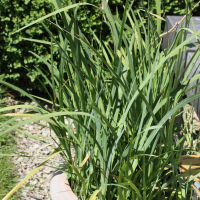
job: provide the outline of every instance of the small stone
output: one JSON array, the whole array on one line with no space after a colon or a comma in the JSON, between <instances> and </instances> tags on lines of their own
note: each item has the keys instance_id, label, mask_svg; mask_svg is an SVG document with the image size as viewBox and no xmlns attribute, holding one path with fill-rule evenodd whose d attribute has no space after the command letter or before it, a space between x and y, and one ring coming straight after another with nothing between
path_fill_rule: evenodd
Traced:
<instances>
[{"instance_id":1,"label":"small stone","mask_svg":"<svg viewBox=\"0 0 200 200\"><path fill-rule=\"evenodd\" d=\"M48 155L51 153L48 151L43 151L43 154Z\"/></svg>"},{"instance_id":2,"label":"small stone","mask_svg":"<svg viewBox=\"0 0 200 200\"><path fill-rule=\"evenodd\" d=\"M23 158L21 157L19 158L18 159L17 161L19 162L22 162Z\"/></svg>"},{"instance_id":3,"label":"small stone","mask_svg":"<svg viewBox=\"0 0 200 200\"><path fill-rule=\"evenodd\" d=\"M35 180L30 182L30 185L36 185L38 182L36 178Z\"/></svg>"},{"instance_id":4,"label":"small stone","mask_svg":"<svg viewBox=\"0 0 200 200\"><path fill-rule=\"evenodd\" d=\"M35 127L33 126L29 126L29 131L31 131L35 129Z\"/></svg>"},{"instance_id":5,"label":"small stone","mask_svg":"<svg viewBox=\"0 0 200 200\"><path fill-rule=\"evenodd\" d=\"M31 148L36 149L38 149L40 146L37 144L36 144Z\"/></svg>"},{"instance_id":6,"label":"small stone","mask_svg":"<svg viewBox=\"0 0 200 200\"><path fill-rule=\"evenodd\" d=\"M47 137L49 134L49 132L45 131L41 134L45 137Z\"/></svg>"},{"instance_id":7,"label":"small stone","mask_svg":"<svg viewBox=\"0 0 200 200\"><path fill-rule=\"evenodd\" d=\"M47 109L48 109L48 105L43 106Z\"/></svg>"},{"instance_id":8,"label":"small stone","mask_svg":"<svg viewBox=\"0 0 200 200\"><path fill-rule=\"evenodd\" d=\"M37 106L37 103L33 102L31 102L30 105Z\"/></svg>"}]
</instances>

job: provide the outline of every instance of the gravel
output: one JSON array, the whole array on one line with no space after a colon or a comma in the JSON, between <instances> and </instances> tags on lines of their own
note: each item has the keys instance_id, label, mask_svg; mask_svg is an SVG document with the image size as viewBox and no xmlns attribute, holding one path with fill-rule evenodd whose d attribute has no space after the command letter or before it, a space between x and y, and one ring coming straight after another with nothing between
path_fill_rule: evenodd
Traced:
<instances>
[{"instance_id":1,"label":"gravel","mask_svg":"<svg viewBox=\"0 0 200 200\"><path fill-rule=\"evenodd\" d=\"M14 157L12 158L18 177L22 180L36 167L46 158L53 152L53 149L49 146L37 140L31 138L20 132L16 131L13 133L19 138L16 142L18 147L16 154L22 154L26 156L32 156L35 158L25 157ZM18 192L21 200L28 200L41 199L50 200L50 182L52 174L55 169L59 164L63 162L62 156L58 155L50 160L43 166L29 179L25 183ZM55 142L49 137L56 137L55 133L51 130L51 133L49 126L46 121L41 121L28 124L24 125L21 129L26 132L30 134L44 139L48 143L56 147ZM16 109L14 113L23 113L28 109L24 108L22 109ZM25 117L22 117L15 121L19 122L23 121L29 118ZM12 104L19 104L16 101ZM66 125L69 122L65 119ZM31 105L36 105L32 101ZM25 104L28 105L28 103Z\"/></svg>"}]
</instances>

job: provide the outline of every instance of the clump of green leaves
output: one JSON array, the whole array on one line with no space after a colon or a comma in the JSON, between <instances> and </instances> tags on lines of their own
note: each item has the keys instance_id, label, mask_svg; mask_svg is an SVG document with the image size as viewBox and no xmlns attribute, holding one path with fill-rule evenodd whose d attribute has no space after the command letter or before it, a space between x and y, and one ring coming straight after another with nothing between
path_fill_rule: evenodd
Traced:
<instances>
[{"instance_id":1,"label":"clump of green leaves","mask_svg":"<svg viewBox=\"0 0 200 200\"><path fill-rule=\"evenodd\" d=\"M182 199L191 199L191 185L197 175L184 179L187 175L179 174L178 165L181 154L184 150L183 145L187 135L184 136L175 144L173 134L175 118L180 108L186 104L200 97L199 93L180 101L181 97L188 93L187 85L199 78L199 74L188 80L188 75L193 66L193 61L197 59L199 55L198 49L185 69L185 73L180 74L182 65L182 57L185 50L192 46L187 44L195 37L200 35L200 31L195 32L191 37L186 40L182 37L188 30L182 29L178 32L173 44L167 49L162 49L160 32L161 33L160 18L156 19L159 23L154 24L153 16L145 10L147 21L145 25L139 12L135 14L133 10L133 1L126 1L122 18L112 14L109 5L103 0L104 10L87 3L74 3L64 8L59 0L54 1L55 11L35 21L17 31L21 31L38 22L42 24L49 35L48 45L51 52L51 59L45 59L41 54L31 53L46 64L46 71L50 72L51 79L48 78L47 74L36 68L52 90L45 89L50 98L41 100L52 103L54 109L50 111L36 100L41 97L33 96L17 87L4 81L0 82L22 93L37 103L39 107L30 106L41 115L29 114L30 119L3 130L2 135L27 123L44 119L49 123L59 140L55 152L46 159L43 163L60 152L67 167L72 189L80 199L92 199L97 198L102 200L107 199L148 199L148 200L169 198ZM111 42L105 42L91 29L93 44L84 35L79 27L78 16L79 7L94 7L100 11L110 31ZM43 21L52 16L62 18L62 24L47 21L52 25L49 29ZM60 54L59 66L54 63L54 47ZM18 188L42 166L40 165L29 174L17 187ZM191 16L190 11L183 26L187 26ZM161 5L157 0L156 13L160 13ZM56 28L59 35L54 35L51 29ZM68 125L65 124L65 117L69 120ZM75 150L75 159L72 152L71 148ZM187 7L185 13L192 8ZM74 124L69 124L71 119ZM191 45L199 45L197 42ZM12 190L9 196L16 190Z\"/></svg>"}]
</instances>

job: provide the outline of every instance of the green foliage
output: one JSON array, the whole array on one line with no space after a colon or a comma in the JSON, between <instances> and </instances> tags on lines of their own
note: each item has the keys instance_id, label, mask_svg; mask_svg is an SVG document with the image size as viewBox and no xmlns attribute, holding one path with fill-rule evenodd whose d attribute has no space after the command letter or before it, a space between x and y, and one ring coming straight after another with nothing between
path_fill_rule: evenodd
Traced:
<instances>
[{"instance_id":1,"label":"green foliage","mask_svg":"<svg viewBox=\"0 0 200 200\"><path fill-rule=\"evenodd\" d=\"M1 66L0 71L1 74L5 75L4 79L8 80L14 84L27 89L28 91L33 89L42 90L38 85L38 81L35 81L35 79L39 74L34 67L39 67L41 70L43 67L42 62L32 56L29 51L31 51L43 53L44 57L46 58L50 57L49 52L45 45L37 45L33 43L27 42L22 40L21 37L38 38L46 40L47 35L42 25L38 24L34 27L29 28L25 32L12 35L12 33L19 29L21 27L40 17L45 15L51 11L52 7L51 3L47 0L35 1L25 0L27 1L16 0L12 1L8 0L1 0L0 13L0 50L1 54L0 65ZM31 84L34 80L35 84Z\"/></svg>"},{"instance_id":2,"label":"green foliage","mask_svg":"<svg viewBox=\"0 0 200 200\"><path fill-rule=\"evenodd\" d=\"M3 198L14 186L17 183L18 179L16 177L16 169L11 161L9 157L4 157L0 156L0 199L4 199ZM15 142L14 138L10 135L6 135L8 136L1 136L0 139L0 154L10 153L14 151L15 151L16 145L15 147ZM2 117L0 117L0 123L2 123ZM15 196L12 198L15 199ZM5 117L3 120L5 121Z\"/></svg>"},{"instance_id":3,"label":"green foliage","mask_svg":"<svg viewBox=\"0 0 200 200\"><path fill-rule=\"evenodd\" d=\"M11 161L9 157L4 157L0 156L0 199L4 199L3 198L14 186L17 182L18 180L16 177L16 170L13 163ZM0 154L7 154L12 153L15 151L16 145L14 136L13 136L9 134L8 135L0 136ZM6 117L0 116L0 131L2 131L6 128L2 126L3 123L9 119ZM1 90L0 93L0 108L3 108L5 105L5 103L2 103L2 96L4 96L4 92L7 90ZM9 200L13 199L11 200L17 199L17 197L15 194L13 197L9 198ZM2 84L1 87L2 89ZM0 78L1 80L1 76Z\"/></svg>"},{"instance_id":4,"label":"green foliage","mask_svg":"<svg viewBox=\"0 0 200 200\"><path fill-rule=\"evenodd\" d=\"M53 7L51 0L24 0L26 1L18 0L1 0L0 13L0 50L1 54L0 61L0 74L4 74L6 80L28 91L36 90L38 92L44 91L44 89L36 78L41 79L44 84L48 84L40 75L36 68L43 70L44 64L38 59L33 56L29 51L31 51L42 55L46 59L50 59L50 53L48 47L44 44L37 45L37 44L20 39L22 38L35 38L46 41L48 37L48 34L40 22L35 26L28 29L24 32L12 35L11 34L20 28L52 11ZM104 41L111 41L112 39L109 35L109 29L103 21L102 15L100 15L98 10L94 7L89 9L83 7L79 7L78 12L78 16L77 18L80 23L80 27L87 38L92 38L91 29L99 36L99 33L102 32L101 36ZM163 0L163 6L162 16L165 14L182 15L184 14L185 0L175 1ZM122 6L125 2L118 0L110 0L109 5L113 14L118 13L119 18L122 18L123 9ZM143 3L147 8L147 1L135 1L133 5L135 14L138 10L138 8L143 8ZM92 0L88 2L99 7L102 0ZM156 13L155 6L155 1L152 1L150 5L150 11ZM63 0L61 5L66 6L72 4L71 0ZM55 63L59 62L58 52L55 52ZM145 13L141 12L142 19L146 18ZM200 14L200 11L195 11L194 15ZM57 30L50 30L56 35ZM87 0L82 1L77 0L76 2L87 2ZM60 18L58 18L58 22L62 24ZM46 22L47 28L50 25Z\"/></svg>"},{"instance_id":5,"label":"green foliage","mask_svg":"<svg viewBox=\"0 0 200 200\"><path fill-rule=\"evenodd\" d=\"M188 80L188 75L193 69L193 63L199 56L198 49L185 68L185 72L180 75L181 71L183 51L188 48L187 44L200 33L200 29L188 39L184 41L182 37L186 30L180 29L171 47L163 50L161 46L161 40L157 33L161 31L161 25L152 23L155 18L150 15L145 24L139 14L135 15L132 2L126 1L123 17L119 19L117 15L112 15L109 6L104 1L104 9L100 11L103 16L104 23L108 26L111 42L105 42L100 39L104 31L97 34L91 29L89 41L83 34L79 26L76 13L79 6L92 10L93 6L86 3L78 4L74 3L62 9L60 0L54 1L56 11L50 14L50 16L61 17L64 23L56 24L52 22L50 28L43 24L49 35L48 43L51 54L51 59L43 59L42 54L33 54L39 59L46 64L46 70L49 74L41 72L42 77L48 82L50 90L46 90L49 95L49 99L41 99L54 105L54 110L48 110L37 101L36 97L9 83L0 80L1 83L22 93L37 103L38 107L30 106L35 110L34 114L28 114L31 118L16 124L1 132L1 136L28 123L45 119L55 133L59 142L55 152L63 151L61 154L68 169L67 173L71 181L72 189L80 199L89 199L93 194L92 198L104 199L131 200L146 199L150 200L167 198L172 199L191 199L192 189L191 185L194 181L194 177L183 179L188 175L179 174L178 165L181 154L184 150L183 145L186 140L187 135L182 136L176 144L173 137L174 121L179 109L188 103L200 97L199 93L182 100L180 99L188 92L187 85L199 78L199 74ZM60 55L59 65L54 64L53 47L57 48ZM23 32L36 24L37 20L19 30ZM160 12L160 3L156 1L156 12ZM32 176L39 168L39 166L30 173L28 177ZM48 14L38 21L42 21L49 18ZM53 27L58 30L58 35L54 35ZM185 19L188 24L191 15ZM0 109L1 113L10 108ZM75 149L75 155L71 152L71 148ZM26 181L26 177L17 188ZM65 122L65 117L68 121L68 126ZM44 41L38 41L41 45ZM18 104L12 108L18 108ZM41 115L35 115L36 111ZM188 149L190 153L195 152ZM69 122L73 120L73 125Z\"/></svg>"}]
</instances>

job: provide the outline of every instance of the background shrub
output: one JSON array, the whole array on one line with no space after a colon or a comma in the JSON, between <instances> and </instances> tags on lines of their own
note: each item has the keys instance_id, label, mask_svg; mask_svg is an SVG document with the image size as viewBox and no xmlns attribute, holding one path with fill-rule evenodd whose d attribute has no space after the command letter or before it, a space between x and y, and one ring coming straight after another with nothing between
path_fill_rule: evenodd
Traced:
<instances>
[{"instance_id":1,"label":"background shrub","mask_svg":"<svg viewBox=\"0 0 200 200\"><path fill-rule=\"evenodd\" d=\"M53 10L51 0L1 0L0 5L0 58L0 74L5 75L5 80L27 91L42 92L43 90L40 83L36 78L41 79L45 83L40 74L35 68L39 67L42 71L46 69L43 63L32 55L29 51L35 52L36 54L43 55L45 59L50 59L50 50L49 46L23 40L20 37L30 38L42 40L47 40L48 34L41 23L33 26L19 33L11 35L14 32L32 21L45 15ZM78 18L83 32L87 38L90 38L91 31L90 27L97 34L102 33L102 39L107 41L111 40L109 30L105 24L102 24L102 16L99 15L98 10L92 7L88 9L85 7L80 7L78 13ZM177 1L163 0L163 11L162 16L167 14L174 15L184 15L185 1L181 0ZM120 19L123 12L122 10L117 10L118 6L122 9L123 1L119 0L109 0L110 7L113 13L117 12ZM100 6L101 0L84 0L76 2L89 2L98 6ZM134 2L134 10L136 13L138 8L142 8L143 6L141 1ZM156 13L155 1L151 1L150 6L150 11ZM62 0L63 6L71 4L71 0ZM199 9L196 9L193 15L200 15ZM148 6L148 1L143 1L144 6ZM141 11L141 16L145 18L145 13ZM57 30L50 30L57 35ZM55 63L59 58L55 56ZM58 19L60 25L62 23L59 18ZM48 22L44 23L49 27ZM55 54L59 54L58 53L55 49ZM195 4L196 1L191 4Z\"/></svg>"},{"instance_id":2,"label":"background shrub","mask_svg":"<svg viewBox=\"0 0 200 200\"><path fill-rule=\"evenodd\" d=\"M34 79L39 75L33 66L42 68L43 64L39 60L28 52L31 51L43 54L47 59L49 56L49 49L44 45L37 45L36 43L24 41L19 37L31 38L35 38L45 40L48 35L41 24L37 24L36 26L30 28L25 31L16 34L10 35L21 27L24 26L34 20L45 15L51 11L52 6L50 0L36 0L32 1L28 0L23 1L21 0L2 0L0 8L0 50L1 54L0 65L1 66L0 71L1 74L5 74L5 79L10 82L28 91L36 89L42 90L38 86L39 82Z\"/></svg>"}]
</instances>

